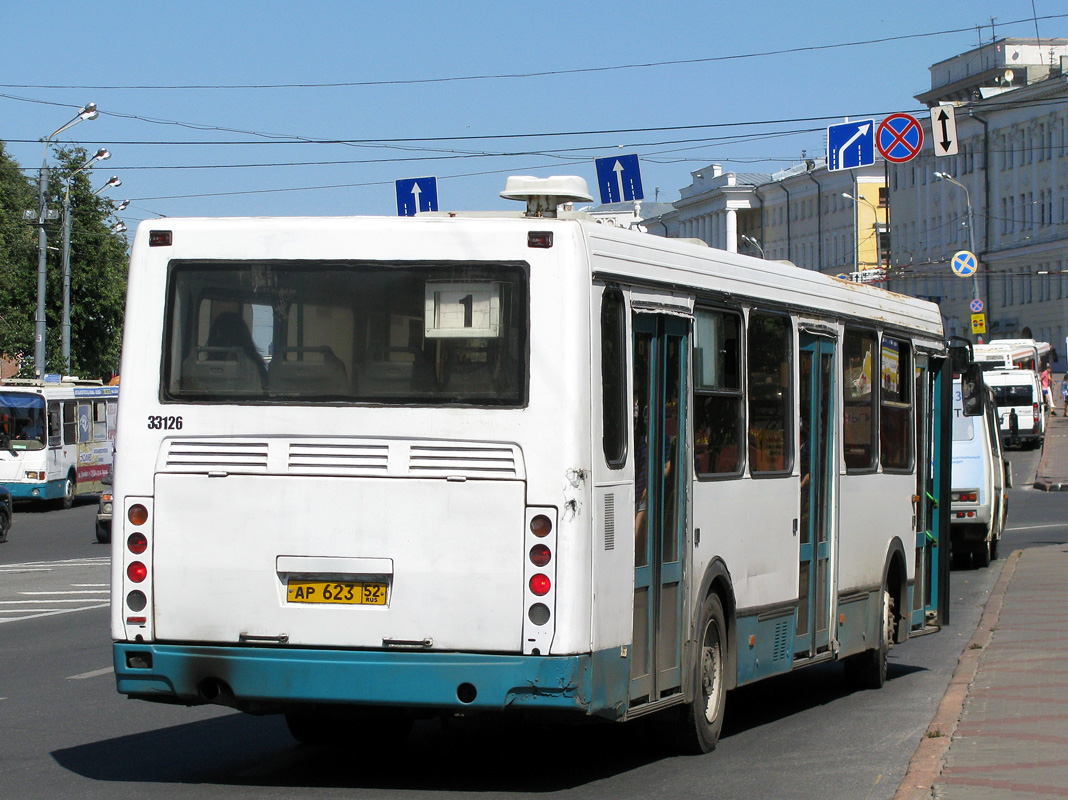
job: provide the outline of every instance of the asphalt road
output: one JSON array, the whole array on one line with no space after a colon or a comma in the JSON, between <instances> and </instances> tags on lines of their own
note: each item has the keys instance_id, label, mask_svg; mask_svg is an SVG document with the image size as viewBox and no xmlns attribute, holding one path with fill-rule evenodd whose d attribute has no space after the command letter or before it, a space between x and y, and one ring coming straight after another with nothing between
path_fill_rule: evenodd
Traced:
<instances>
[{"instance_id":1,"label":"asphalt road","mask_svg":"<svg viewBox=\"0 0 1068 800\"><path fill-rule=\"evenodd\" d=\"M880 691L856 692L846 687L840 665L829 664L741 689L729 696L725 731L717 751L705 757L675 757L655 725L526 726L499 720L419 722L405 746L386 756L368 756L352 750L298 746L277 717L257 718L217 708L179 708L126 700L115 692L104 594L108 580L108 548L94 543L92 503L66 511L17 511L11 540L0 547L0 798L139 798L250 798L511 797L644 798L661 795L677 798L891 798L948 682L1003 561L986 570L957 570L952 574L953 624L937 634L916 639L892 649L888 684ZM1046 494L1023 487L1012 491L1010 523L1001 551L1068 540L1068 493ZM1038 455L1013 453L1014 471L1032 469L1024 460Z\"/></svg>"}]
</instances>

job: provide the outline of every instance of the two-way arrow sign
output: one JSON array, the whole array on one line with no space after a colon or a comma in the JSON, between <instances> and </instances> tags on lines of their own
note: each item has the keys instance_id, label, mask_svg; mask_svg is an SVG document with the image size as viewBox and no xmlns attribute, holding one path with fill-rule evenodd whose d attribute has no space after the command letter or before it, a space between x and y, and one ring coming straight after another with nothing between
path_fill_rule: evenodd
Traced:
<instances>
[{"instance_id":1,"label":"two-way arrow sign","mask_svg":"<svg viewBox=\"0 0 1068 800\"><path fill-rule=\"evenodd\" d=\"M955 106L944 104L931 109L931 118L932 136L935 156L939 157L954 155L958 153L958 144L955 126Z\"/></svg>"}]
</instances>

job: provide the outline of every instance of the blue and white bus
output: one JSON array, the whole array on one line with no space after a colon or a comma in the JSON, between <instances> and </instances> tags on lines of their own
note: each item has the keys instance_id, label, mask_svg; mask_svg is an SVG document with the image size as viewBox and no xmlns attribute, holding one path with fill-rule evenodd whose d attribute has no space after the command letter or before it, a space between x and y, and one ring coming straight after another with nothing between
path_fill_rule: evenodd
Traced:
<instances>
[{"instance_id":1,"label":"blue and white bus","mask_svg":"<svg viewBox=\"0 0 1068 800\"><path fill-rule=\"evenodd\" d=\"M6 379L0 383L0 483L8 487L14 499L24 501L50 501L62 508L70 508L76 495L99 492L112 464L116 431L118 386L104 386L101 382L56 376L55 380Z\"/></svg>"},{"instance_id":2,"label":"blue and white bus","mask_svg":"<svg viewBox=\"0 0 1068 800\"><path fill-rule=\"evenodd\" d=\"M889 646L937 629L948 617L949 422L950 374L939 311L933 304L798 268L599 224L554 209L577 180L523 181L531 196L527 215L419 215L413 218L165 219L142 223L133 246L127 299L113 535L112 624L117 690L136 699L190 705L216 703L255 713L282 713L300 741L401 735L419 715L528 712L623 722L656 713L673 722L683 750L708 752L720 736L726 690L809 665L838 660L861 685L882 685Z\"/></svg>"}]
</instances>

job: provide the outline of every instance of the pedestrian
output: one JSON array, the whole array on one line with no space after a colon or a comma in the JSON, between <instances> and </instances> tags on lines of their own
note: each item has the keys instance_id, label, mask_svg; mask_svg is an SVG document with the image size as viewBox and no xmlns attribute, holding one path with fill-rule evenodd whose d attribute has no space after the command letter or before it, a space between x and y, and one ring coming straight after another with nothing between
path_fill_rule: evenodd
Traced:
<instances>
[{"instance_id":1,"label":"pedestrian","mask_svg":"<svg viewBox=\"0 0 1068 800\"><path fill-rule=\"evenodd\" d=\"M1040 374L1040 378L1043 396L1043 402L1047 404L1051 410L1055 409L1055 405L1051 387L1052 379L1051 368L1047 365L1045 369Z\"/></svg>"},{"instance_id":2,"label":"pedestrian","mask_svg":"<svg viewBox=\"0 0 1068 800\"><path fill-rule=\"evenodd\" d=\"M1064 416L1068 417L1068 375L1066 375L1061 385L1061 389L1063 412Z\"/></svg>"}]
</instances>

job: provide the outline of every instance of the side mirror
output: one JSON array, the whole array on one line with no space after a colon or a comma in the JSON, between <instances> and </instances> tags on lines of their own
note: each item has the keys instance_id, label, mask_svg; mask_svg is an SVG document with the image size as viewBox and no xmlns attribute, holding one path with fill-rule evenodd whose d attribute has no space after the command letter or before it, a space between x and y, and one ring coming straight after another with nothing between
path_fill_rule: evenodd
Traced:
<instances>
[{"instance_id":1,"label":"side mirror","mask_svg":"<svg viewBox=\"0 0 1068 800\"><path fill-rule=\"evenodd\" d=\"M965 366L961 373L962 409L964 416L981 416L984 410L983 401L983 393L984 385L980 365L972 363Z\"/></svg>"}]
</instances>

